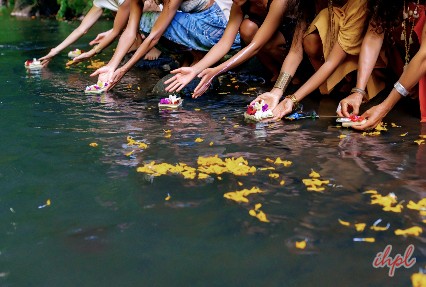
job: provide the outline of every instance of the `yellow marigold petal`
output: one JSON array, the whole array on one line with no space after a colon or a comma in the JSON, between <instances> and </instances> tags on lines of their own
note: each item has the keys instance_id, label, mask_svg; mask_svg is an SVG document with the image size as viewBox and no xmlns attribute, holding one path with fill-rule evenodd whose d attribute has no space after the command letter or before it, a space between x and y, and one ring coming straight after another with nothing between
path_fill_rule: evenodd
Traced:
<instances>
[{"instance_id":1,"label":"yellow marigold petal","mask_svg":"<svg viewBox=\"0 0 426 287\"><path fill-rule=\"evenodd\" d=\"M214 144L215 143L211 142L210 141L209 146L213 146Z\"/></svg>"},{"instance_id":2,"label":"yellow marigold petal","mask_svg":"<svg viewBox=\"0 0 426 287\"><path fill-rule=\"evenodd\" d=\"M418 272L420 273L415 273L411 275L411 277L412 287L426 287L426 274L422 273Z\"/></svg>"},{"instance_id":3,"label":"yellow marigold petal","mask_svg":"<svg viewBox=\"0 0 426 287\"><path fill-rule=\"evenodd\" d=\"M195 142L200 143L204 141L202 138L197 138L196 137Z\"/></svg>"},{"instance_id":4,"label":"yellow marigold petal","mask_svg":"<svg viewBox=\"0 0 426 287\"><path fill-rule=\"evenodd\" d=\"M46 204L46 206L50 206L51 204L51 200L49 199L47 199Z\"/></svg>"},{"instance_id":5,"label":"yellow marigold petal","mask_svg":"<svg viewBox=\"0 0 426 287\"><path fill-rule=\"evenodd\" d=\"M364 223L358 223L353 225L356 227L354 228L359 232L365 231L364 230L366 226L366 224Z\"/></svg>"},{"instance_id":6,"label":"yellow marigold petal","mask_svg":"<svg viewBox=\"0 0 426 287\"><path fill-rule=\"evenodd\" d=\"M340 219L338 219L338 221L341 225L346 226L350 226L350 222L344 221Z\"/></svg>"},{"instance_id":7,"label":"yellow marigold petal","mask_svg":"<svg viewBox=\"0 0 426 287\"><path fill-rule=\"evenodd\" d=\"M399 136L404 137L408 135L408 132L402 134Z\"/></svg>"},{"instance_id":8,"label":"yellow marigold petal","mask_svg":"<svg viewBox=\"0 0 426 287\"><path fill-rule=\"evenodd\" d=\"M275 173L270 173L269 176L270 178L274 178L275 179L279 178L279 174Z\"/></svg>"},{"instance_id":9,"label":"yellow marigold petal","mask_svg":"<svg viewBox=\"0 0 426 287\"><path fill-rule=\"evenodd\" d=\"M310 172L309 177L314 178L319 178L320 176L321 175L313 170L311 170L311 174Z\"/></svg>"},{"instance_id":10,"label":"yellow marigold petal","mask_svg":"<svg viewBox=\"0 0 426 287\"><path fill-rule=\"evenodd\" d=\"M274 160L270 159L271 158L266 158L265 160L270 163L274 163Z\"/></svg>"},{"instance_id":11,"label":"yellow marigold petal","mask_svg":"<svg viewBox=\"0 0 426 287\"><path fill-rule=\"evenodd\" d=\"M426 135L420 135L418 136L422 139L426 139Z\"/></svg>"},{"instance_id":12,"label":"yellow marigold petal","mask_svg":"<svg viewBox=\"0 0 426 287\"><path fill-rule=\"evenodd\" d=\"M387 131L386 124L385 125L382 121L380 124L376 126L375 130L378 131Z\"/></svg>"},{"instance_id":13,"label":"yellow marigold petal","mask_svg":"<svg viewBox=\"0 0 426 287\"><path fill-rule=\"evenodd\" d=\"M256 217L260 220L258 221L265 222L270 222L267 218L266 214L262 211L259 211L259 212Z\"/></svg>"},{"instance_id":14,"label":"yellow marigold petal","mask_svg":"<svg viewBox=\"0 0 426 287\"><path fill-rule=\"evenodd\" d=\"M254 217L258 216L257 215L256 211L254 210L249 210L249 214Z\"/></svg>"},{"instance_id":15,"label":"yellow marigold petal","mask_svg":"<svg viewBox=\"0 0 426 287\"><path fill-rule=\"evenodd\" d=\"M401 213L403 208L404 207L400 204L397 205L392 207L393 206L386 206L382 209L385 211L388 211L397 213Z\"/></svg>"},{"instance_id":16,"label":"yellow marigold petal","mask_svg":"<svg viewBox=\"0 0 426 287\"><path fill-rule=\"evenodd\" d=\"M201 109L199 108L195 108L194 111L201 111Z\"/></svg>"},{"instance_id":17,"label":"yellow marigold petal","mask_svg":"<svg viewBox=\"0 0 426 287\"><path fill-rule=\"evenodd\" d=\"M171 130L163 130L165 134L166 133L171 133Z\"/></svg>"},{"instance_id":18,"label":"yellow marigold petal","mask_svg":"<svg viewBox=\"0 0 426 287\"><path fill-rule=\"evenodd\" d=\"M425 142L425 140L424 139L421 139L413 141L419 145L426 143Z\"/></svg>"},{"instance_id":19,"label":"yellow marigold petal","mask_svg":"<svg viewBox=\"0 0 426 287\"><path fill-rule=\"evenodd\" d=\"M171 195L168 193L166 198L164 199L167 201L169 201L171 199Z\"/></svg>"},{"instance_id":20,"label":"yellow marigold petal","mask_svg":"<svg viewBox=\"0 0 426 287\"><path fill-rule=\"evenodd\" d=\"M88 145L91 147L98 147L98 144L95 142L91 143Z\"/></svg>"},{"instance_id":21,"label":"yellow marigold petal","mask_svg":"<svg viewBox=\"0 0 426 287\"><path fill-rule=\"evenodd\" d=\"M373 243L375 242L375 238L371 238L371 237L369 238L354 238L353 240L357 242L364 242Z\"/></svg>"},{"instance_id":22,"label":"yellow marigold petal","mask_svg":"<svg viewBox=\"0 0 426 287\"><path fill-rule=\"evenodd\" d=\"M305 249L307 244L308 243L304 240L302 241L296 241L295 243L295 247L298 249Z\"/></svg>"},{"instance_id":23,"label":"yellow marigold petal","mask_svg":"<svg viewBox=\"0 0 426 287\"><path fill-rule=\"evenodd\" d=\"M241 182L236 183L240 186L243 186L243 183Z\"/></svg>"},{"instance_id":24,"label":"yellow marigold petal","mask_svg":"<svg viewBox=\"0 0 426 287\"><path fill-rule=\"evenodd\" d=\"M232 127L237 128L240 126L237 124Z\"/></svg>"},{"instance_id":25,"label":"yellow marigold petal","mask_svg":"<svg viewBox=\"0 0 426 287\"><path fill-rule=\"evenodd\" d=\"M366 194L375 194L379 193L375 190L369 190L362 193Z\"/></svg>"},{"instance_id":26,"label":"yellow marigold petal","mask_svg":"<svg viewBox=\"0 0 426 287\"><path fill-rule=\"evenodd\" d=\"M205 179L209 177L209 175L208 174L200 173L198 175L198 179Z\"/></svg>"},{"instance_id":27,"label":"yellow marigold petal","mask_svg":"<svg viewBox=\"0 0 426 287\"><path fill-rule=\"evenodd\" d=\"M307 188L308 191L312 191L321 192L325 190L325 188L321 187L312 186Z\"/></svg>"},{"instance_id":28,"label":"yellow marigold petal","mask_svg":"<svg viewBox=\"0 0 426 287\"><path fill-rule=\"evenodd\" d=\"M392 123L391 122L391 126L394 128L397 128L402 127L397 125L398 124Z\"/></svg>"},{"instance_id":29,"label":"yellow marigold petal","mask_svg":"<svg viewBox=\"0 0 426 287\"><path fill-rule=\"evenodd\" d=\"M389 226L382 227L380 226L371 226L370 229L376 231L385 231L389 229Z\"/></svg>"},{"instance_id":30,"label":"yellow marigold petal","mask_svg":"<svg viewBox=\"0 0 426 287\"><path fill-rule=\"evenodd\" d=\"M285 184L285 180L281 180L280 183L281 186Z\"/></svg>"},{"instance_id":31,"label":"yellow marigold petal","mask_svg":"<svg viewBox=\"0 0 426 287\"><path fill-rule=\"evenodd\" d=\"M342 134L338 136L338 138L342 139L347 137L347 135Z\"/></svg>"},{"instance_id":32,"label":"yellow marigold petal","mask_svg":"<svg viewBox=\"0 0 426 287\"><path fill-rule=\"evenodd\" d=\"M404 230L400 229L395 230L395 235L415 236L419 236L422 232L422 228L417 226L415 226Z\"/></svg>"},{"instance_id":33,"label":"yellow marigold petal","mask_svg":"<svg viewBox=\"0 0 426 287\"><path fill-rule=\"evenodd\" d=\"M254 208L256 211L260 209L262 206L262 204L261 203L257 203L256 205L255 203L255 208Z\"/></svg>"}]
</instances>

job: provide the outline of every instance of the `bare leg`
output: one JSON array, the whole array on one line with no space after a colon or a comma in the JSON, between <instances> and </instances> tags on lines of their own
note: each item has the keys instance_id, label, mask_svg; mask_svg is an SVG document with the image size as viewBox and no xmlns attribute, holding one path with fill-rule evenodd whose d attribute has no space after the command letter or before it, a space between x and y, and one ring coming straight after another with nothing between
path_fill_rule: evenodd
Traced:
<instances>
[{"instance_id":1,"label":"bare leg","mask_svg":"<svg viewBox=\"0 0 426 287\"><path fill-rule=\"evenodd\" d=\"M136 51L142 43L143 42L143 38L142 38L141 34L137 33L135 41L128 51L128 53L131 52Z\"/></svg>"},{"instance_id":2,"label":"bare leg","mask_svg":"<svg viewBox=\"0 0 426 287\"><path fill-rule=\"evenodd\" d=\"M316 72L320 67L321 67L324 62L323 49L321 39L318 33L314 32L306 36L303 41L303 46L304 50L308 56L312 65Z\"/></svg>"},{"instance_id":3,"label":"bare leg","mask_svg":"<svg viewBox=\"0 0 426 287\"><path fill-rule=\"evenodd\" d=\"M161 54L161 51L159 50L155 47L152 48L152 49L148 51L144 57L144 60L157 60Z\"/></svg>"}]
</instances>

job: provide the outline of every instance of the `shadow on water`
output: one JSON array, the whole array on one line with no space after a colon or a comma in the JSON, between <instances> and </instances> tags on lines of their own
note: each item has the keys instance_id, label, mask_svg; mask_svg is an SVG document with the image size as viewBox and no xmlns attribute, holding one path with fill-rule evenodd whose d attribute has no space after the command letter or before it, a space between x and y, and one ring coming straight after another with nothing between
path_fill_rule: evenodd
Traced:
<instances>
[{"instance_id":1,"label":"shadow on water","mask_svg":"<svg viewBox=\"0 0 426 287\"><path fill-rule=\"evenodd\" d=\"M183 108L175 111L158 110L158 96L150 92L156 82L166 74L162 71L133 69L113 91L102 95L85 95L84 87L93 83L87 62L66 70L64 65L67 60L65 51L40 73L25 73L22 65L25 59L40 56L66 36L76 25L42 20L25 21L1 17L0 22L2 85L0 103L1 122L0 163L0 286L90 286L97 284L108 286L363 286L410 286L409 276L425 264L424 237L404 237L393 234L396 229L425 225L419 212L405 207L401 213L384 212L380 206L370 204L372 198L363 191L374 189L384 196L392 192L406 205L411 200L416 202L426 195L426 146L414 143L426 128L402 108L388 115L388 131L374 137L336 127L333 118L273 123L248 123L243 120L242 114L248 102L265 88L258 82L232 74L222 79L220 89L195 100L185 94ZM245 177L229 174L211 175L206 179L185 179L176 173L155 177L136 172L136 168L150 162L175 164L183 163L196 168L198 156L214 156L222 158L243 157L258 171ZM416 266L410 269L400 268L392 279L387 275L388 269L372 267L372 259L390 243L396 252L402 253L409 244L415 244ZM263 193L248 196L249 203L236 203L223 198L225 193L259 186ZM318 172L323 180L329 180L324 192L309 192L301 180L308 178L312 170ZM87 48L86 40L109 28L111 22L104 22L82 40L71 47ZM248 214L259 203L270 222L265 224ZM390 224L389 231L375 232L368 228L378 219ZM293 162L290 167L278 166L268 161L277 157ZM127 137L148 144L148 149L129 145ZM353 238L375 237L376 243L354 242ZM306 100L306 107L321 110L317 100ZM355 231L354 223L367 223L364 231ZM100 56L99 61L107 61L112 53L111 49ZM306 240L306 249L295 248L295 242ZM338 219L351 223L350 227L339 224ZM391 127L391 121L401 127Z\"/></svg>"}]
</instances>

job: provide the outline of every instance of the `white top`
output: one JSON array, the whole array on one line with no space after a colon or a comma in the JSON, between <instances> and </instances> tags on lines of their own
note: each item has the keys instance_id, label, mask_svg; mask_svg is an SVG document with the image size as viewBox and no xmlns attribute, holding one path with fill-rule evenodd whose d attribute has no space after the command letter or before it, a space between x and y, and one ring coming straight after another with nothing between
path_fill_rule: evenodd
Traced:
<instances>
[{"instance_id":1,"label":"white top","mask_svg":"<svg viewBox=\"0 0 426 287\"><path fill-rule=\"evenodd\" d=\"M226 19L229 20L230 12L231 7L233 2L232 0L215 0L215 1L219 6L221 10L222 10L225 15Z\"/></svg>"},{"instance_id":2,"label":"white top","mask_svg":"<svg viewBox=\"0 0 426 287\"><path fill-rule=\"evenodd\" d=\"M117 11L119 7L125 0L94 0L93 3L96 7L103 8L114 11Z\"/></svg>"}]
</instances>

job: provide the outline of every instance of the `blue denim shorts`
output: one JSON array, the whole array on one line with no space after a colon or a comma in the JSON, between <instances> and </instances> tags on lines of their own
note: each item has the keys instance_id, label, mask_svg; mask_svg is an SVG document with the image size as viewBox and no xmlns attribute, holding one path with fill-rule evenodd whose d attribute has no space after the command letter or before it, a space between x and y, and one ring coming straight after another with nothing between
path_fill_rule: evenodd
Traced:
<instances>
[{"instance_id":1,"label":"blue denim shorts","mask_svg":"<svg viewBox=\"0 0 426 287\"><path fill-rule=\"evenodd\" d=\"M203 11L195 13L190 13L178 11L170 24L162 36L171 41L187 48L187 50L209 51L221 38L227 25L226 17L218 5L215 2L211 7ZM144 34L149 34L160 12L144 12L140 22L140 29ZM231 48L232 49L240 49L240 35L238 34Z\"/></svg>"}]
</instances>

